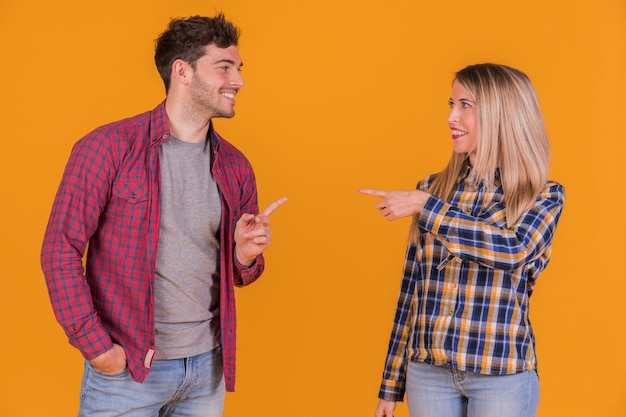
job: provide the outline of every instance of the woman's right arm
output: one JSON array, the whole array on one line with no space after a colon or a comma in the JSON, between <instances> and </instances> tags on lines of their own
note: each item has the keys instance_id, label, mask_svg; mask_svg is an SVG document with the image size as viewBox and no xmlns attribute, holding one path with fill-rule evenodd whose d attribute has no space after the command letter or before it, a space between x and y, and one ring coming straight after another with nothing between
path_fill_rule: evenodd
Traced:
<instances>
[{"instance_id":1,"label":"woman's right arm","mask_svg":"<svg viewBox=\"0 0 626 417\"><path fill-rule=\"evenodd\" d=\"M413 319L413 300L416 276L419 271L419 264L417 258L417 249L416 245L410 245L407 251L401 287L394 319L383 376L379 393L379 399L389 402L403 401L405 391L406 371L408 360L407 353Z\"/></svg>"}]
</instances>

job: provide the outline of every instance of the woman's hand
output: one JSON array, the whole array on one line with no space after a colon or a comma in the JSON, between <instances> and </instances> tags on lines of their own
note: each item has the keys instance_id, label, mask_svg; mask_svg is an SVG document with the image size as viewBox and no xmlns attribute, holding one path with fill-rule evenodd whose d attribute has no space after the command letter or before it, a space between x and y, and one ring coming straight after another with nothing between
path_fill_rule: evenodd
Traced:
<instances>
[{"instance_id":1,"label":"woman's hand","mask_svg":"<svg viewBox=\"0 0 626 417\"><path fill-rule=\"evenodd\" d=\"M374 416L377 417L393 417L396 405L396 402L387 400L380 399Z\"/></svg>"},{"instance_id":2,"label":"woman's hand","mask_svg":"<svg viewBox=\"0 0 626 417\"><path fill-rule=\"evenodd\" d=\"M380 214L390 221L400 218L412 216L420 213L430 196L430 194L420 190L402 191L404 190L383 190L359 189L359 192L370 195L383 198L377 203L375 207L380 210Z\"/></svg>"}]
</instances>

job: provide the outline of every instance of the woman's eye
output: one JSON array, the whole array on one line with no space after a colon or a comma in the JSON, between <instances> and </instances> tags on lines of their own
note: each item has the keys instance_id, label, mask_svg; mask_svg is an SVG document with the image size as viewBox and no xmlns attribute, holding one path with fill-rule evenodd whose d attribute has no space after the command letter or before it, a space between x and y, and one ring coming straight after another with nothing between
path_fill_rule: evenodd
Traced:
<instances>
[{"instance_id":1,"label":"woman's eye","mask_svg":"<svg viewBox=\"0 0 626 417\"><path fill-rule=\"evenodd\" d=\"M465 102L462 103L464 109L465 108L471 108L471 105L469 103Z\"/></svg>"}]
</instances>

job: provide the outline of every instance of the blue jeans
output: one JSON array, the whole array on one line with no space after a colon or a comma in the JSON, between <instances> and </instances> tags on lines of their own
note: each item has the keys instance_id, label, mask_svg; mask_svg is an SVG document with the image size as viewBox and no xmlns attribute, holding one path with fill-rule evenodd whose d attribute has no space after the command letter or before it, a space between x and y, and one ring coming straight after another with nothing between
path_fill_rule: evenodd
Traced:
<instances>
[{"instance_id":1,"label":"blue jeans","mask_svg":"<svg viewBox=\"0 0 626 417\"><path fill-rule=\"evenodd\" d=\"M132 380L128 370L114 376L106 376L95 371L87 360L86 363L81 387L79 417L173 417L217 417L222 416L225 394L221 347L194 357L172 360L154 360L151 370L143 384Z\"/></svg>"},{"instance_id":2,"label":"blue jeans","mask_svg":"<svg viewBox=\"0 0 626 417\"><path fill-rule=\"evenodd\" d=\"M409 362L406 383L407 403L410 417L532 417L536 415L539 401L539 383L537 373L533 370L510 375L498 376L484 375L456 370L449 367L440 367L418 362Z\"/></svg>"}]
</instances>

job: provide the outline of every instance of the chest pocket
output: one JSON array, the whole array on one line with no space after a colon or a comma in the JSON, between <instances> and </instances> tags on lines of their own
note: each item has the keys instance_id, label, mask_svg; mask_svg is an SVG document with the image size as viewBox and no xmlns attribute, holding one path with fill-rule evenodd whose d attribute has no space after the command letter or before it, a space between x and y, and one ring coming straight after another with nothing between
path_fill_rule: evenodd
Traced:
<instances>
[{"instance_id":1,"label":"chest pocket","mask_svg":"<svg viewBox=\"0 0 626 417\"><path fill-rule=\"evenodd\" d=\"M131 182L114 182L112 193L114 198L120 199L130 204L134 204L148 200L148 189L147 185L143 183Z\"/></svg>"}]
</instances>

